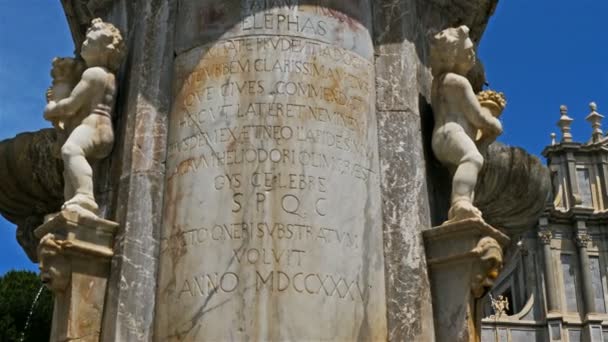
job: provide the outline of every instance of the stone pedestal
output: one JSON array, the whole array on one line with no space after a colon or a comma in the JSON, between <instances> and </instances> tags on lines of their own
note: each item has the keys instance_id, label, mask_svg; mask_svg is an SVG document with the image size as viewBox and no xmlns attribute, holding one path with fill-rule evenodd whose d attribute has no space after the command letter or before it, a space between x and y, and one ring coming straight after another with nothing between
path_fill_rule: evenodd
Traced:
<instances>
[{"instance_id":1,"label":"stone pedestal","mask_svg":"<svg viewBox=\"0 0 608 342\"><path fill-rule=\"evenodd\" d=\"M65 341L69 340L88 341L99 341L107 281L112 253L113 236L119 224L79 212L67 209L60 212L49 219L34 232L41 241L38 252L42 280L55 295L51 341Z\"/></svg>"},{"instance_id":2,"label":"stone pedestal","mask_svg":"<svg viewBox=\"0 0 608 342\"><path fill-rule=\"evenodd\" d=\"M502 250L510 241L507 236L479 219L469 219L428 229L423 232L427 254L427 260L430 270L431 285L433 300L433 310L435 321L436 341L472 342L480 340L480 329L481 319L478 299L482 297L491 286L502 268L503 256Z\"/></svg>"}]
</instances>

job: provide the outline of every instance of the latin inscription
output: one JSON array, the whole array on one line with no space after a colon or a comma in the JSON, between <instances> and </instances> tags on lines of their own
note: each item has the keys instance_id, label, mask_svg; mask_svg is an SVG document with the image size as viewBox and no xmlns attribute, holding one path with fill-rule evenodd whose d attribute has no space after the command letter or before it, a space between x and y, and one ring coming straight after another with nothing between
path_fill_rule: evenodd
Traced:
<instances>
[{"instance_id":1,"label":"latin inscription","mask_svg":"<svg viewBox=\"0 0 608 342\"><path fill-rule=\"evenodd\" d=\"M292 291L298 294L330 297L343 300L360 301L364 300L364 287L357 279L351 280L338 275L321 274L300 272L292 274L281 271L270 271L263 273L256 271L253 277L254 283L252 287L257 291L283 292ZM231 272L220 274L214 273L195 276L185 279L176 295L178 299L190 300L194 297L205 297L218 292L229 294L244 286L238 274Z\"/></svg>"},{"instance_id":2,"label":"latin inscription","mask_svg":"<svg viewBox=\"0 0 608 342\"><path fill-rule=\"evenodd\" d=\"M227 204L233 214L255 211L261 214L271 205L282 214L278 221L245 223L216 222L205 227L196 227L189 223L177 223L177 234L163 238L161 250L180 249L230 240L257 239L306 241L321 245L334 243L349 248L359 248L360 233L337 228L294 223L288 223L287 219L323 218L330 214L332 206L331 185L333 178L346 177L364 184L377 176L373 166L374 153L366 141L366 134L371 74L369 62L351 52L306 39L276 36L271 38L253 37L223 41L202 48L192 61L185 61L176 83L177 101L172 117L177 123L179 134L173 135L168 147L168 182L178 182L187 175L197 176L204 173L212 186L204 191L229 192L230 200ZM269 27L284 24L288 28L295 28L299 25L287 17L264 15L263 23L258 16L243 22L245 31L249 25ZM240 263L243 258L251 263L272 260L269 250L251 248L244 254L233 254ZM301 266L307 248L288 252L299 251L297 266ZM270 171L245 172L254 165ZM271 58L278 53L285 53L290 58ZM292 173L289 169L304 169L309 173ZM214 172L223 168L228 168L239 172ZM314 26L310 21L302 25L301 30ZM324 32L322 25L316 28Z\"/></svg>"},{"instance_id":3,"label":"latin inscription","mask_svg":"<svg viewBox=\"0 0 608 342\"><path fill-rule=\"evenodd\" d=\"M358 24L346 23L343 14L313 6L286 6L263 12L256 7L261 1L243 1L243 19L227 34L210 43L185 50L175 58L174 97L167 151L165 208L160 246L162 263L159 289L160 299L168 308L168 315L179 317L209 307L219 306L197 329L213 329L215 314L219 322L236 313L261 318L248 303L258 303L260 312L296 305L306 312L316 312L326 306L337 313L358 313L352 324L363 320L371 288L383 289L381 269L376 261L371 272L371 261L382 257L381 229L373 217L380 207L376 193L379 185L376 126L374 111L375 95L372 56L359 53L367 48L343 48L359 38L344 30L342 25L354 30ZM193 14L201 32L221 26L222 5L212 4L213 8L202 7Z\"/></svg>"}]
</instances>

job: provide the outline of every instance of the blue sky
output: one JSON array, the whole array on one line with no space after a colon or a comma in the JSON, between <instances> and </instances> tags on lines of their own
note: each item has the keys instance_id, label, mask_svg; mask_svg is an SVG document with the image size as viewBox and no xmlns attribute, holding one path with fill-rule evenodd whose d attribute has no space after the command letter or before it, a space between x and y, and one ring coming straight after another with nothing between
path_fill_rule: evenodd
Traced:
<instances>
[{"instance_id":1,"label":"blue sky","mask_svg":"<svg viewBox=\"0 0 608 342\"><path fill-rule=\"evenodd\" d=\"M550 133L554 132L561 136L556 125L560 115L559 107L562 103L568 106L570 117L574 118L573 133L575 141L587 141L591 134L591 127L584 119L589 113L589 102L596 101L598 105L598 112L608 114L608 39L606 35L606 23L608 19L608 0L534 0L501 0L493 17L490 22L479 46L479 54L486 68L487 77L490 87L505 92L508 104L501 118L505 131L499 140L512 145L524 147L530 152L539 155L543 148L550 143ZM608 118L605 125L608 129Z\"/></svg>"},{"instance_id":2,"label":"blue sky","mask_svg":"<svg viewBox=\"0 0 608 342\"><path fill-rule=\"evenodd\" d=\"M26 131L34 131L44 127L50 127L50 124L42 119L42 111L46 103L44 95L51 81L50 74L50 67L53 57L73 55L74 48L68 26L59 0L0 0L0 140L12 137L18 133ZM24 269L37 270L37 265L31 263L15 239L15 226L0 217L0 275L11 269Z\"/></svg>"},{"instance_id":3,"label":"blue sky","mask_svg":"<svg viewBox=\"0 0 608 342\"><path fill-rule=\"evenodd\" d=\"M479 55L484 62L490 87L504 92L509 102L502 117L505 132L499 140L511 145L520 146L537 155L550 141L549 133L559 132L555 124L559 118L559 106L565 103L569 108L569 115L574 119L573 134L576 141L586 141L590 136L591 128L583 119L589 113L588 102L596 100L599 112L608 114L608 50L605 24L608 20L608 0L545 0L541 1L519 0L501 0L480 44ZM42 111L45 105L44 94L50 82L50 63L54 56L72 56L74 48L64 14L58 0L0 0L0 140L12 137L19 132L33 131L50 125L42 119ZM29 261L15 240L15 227L0 217L0 275L13 268L36 270L36 266Z\"/></svg>"}]
</instances>

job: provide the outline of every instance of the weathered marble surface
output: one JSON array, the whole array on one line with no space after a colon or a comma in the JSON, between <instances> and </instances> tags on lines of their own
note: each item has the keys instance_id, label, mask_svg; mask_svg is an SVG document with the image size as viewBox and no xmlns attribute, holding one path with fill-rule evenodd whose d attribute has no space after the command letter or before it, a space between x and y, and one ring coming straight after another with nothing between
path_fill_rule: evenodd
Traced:
<instances>
[{"instance_id":1,"label":"weathered marble surface","mask_svg":"<svg viewBox=\"0 0 608 342\"><path fill-rule=\"evenodd\" d=\"M115 241L110 278L104 313L102 341L152 341L159 244L159 237L165 173L165 159L167 124L170 109L173 54L173 16L177 1L161 0L142 1L120 0L105 3L96 13L104 13L124 34L130 47L119 87L124 90L117 104L117 134L114 152L104 174L99 177L106 180L107 186L102 190L109 210L120 225ZM89 2L89 6L99 6L101 2ZM71 3L75 8L81 4Z\"/></svg>"},{"instance_id":2,"label":"weathered marble surface","mask_svg":"<svg viewBox=\"0 0 608 342\"><path fill-rule=\"evenodd\" d=\"M222 6L185 0L177 13L177 52L174 75L174 106L170 117L165 204L162 235L155 337L162 341L217 340L386 340L386 315L375 106L373 48L370 32L369 1L342 1L326 6L274 6L234 1ZM223 21L228 14L242 17L236 24ZM222 32L221 38L214 39L217 31Z\"/></svg>"}]
</instances>

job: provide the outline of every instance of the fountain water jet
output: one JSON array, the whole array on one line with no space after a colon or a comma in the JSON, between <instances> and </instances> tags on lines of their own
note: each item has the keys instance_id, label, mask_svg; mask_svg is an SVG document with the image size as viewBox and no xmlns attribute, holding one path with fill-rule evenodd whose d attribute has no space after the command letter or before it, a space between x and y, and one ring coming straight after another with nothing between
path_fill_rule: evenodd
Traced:
<instances>
[{"instance_id":1,"label":"fountain water jet","mask_svg":"<svg viewBox=\"0 0 608 342\"><path fill-rule=\"evenodd\" d=\"M25 335L28 329L33 312L43 290L44 290L45 286L46 285L42 285L39 289L33 301L23 330L20 337L20 342L24 342L25 340Z\"/></svg>"}]
</instances>

